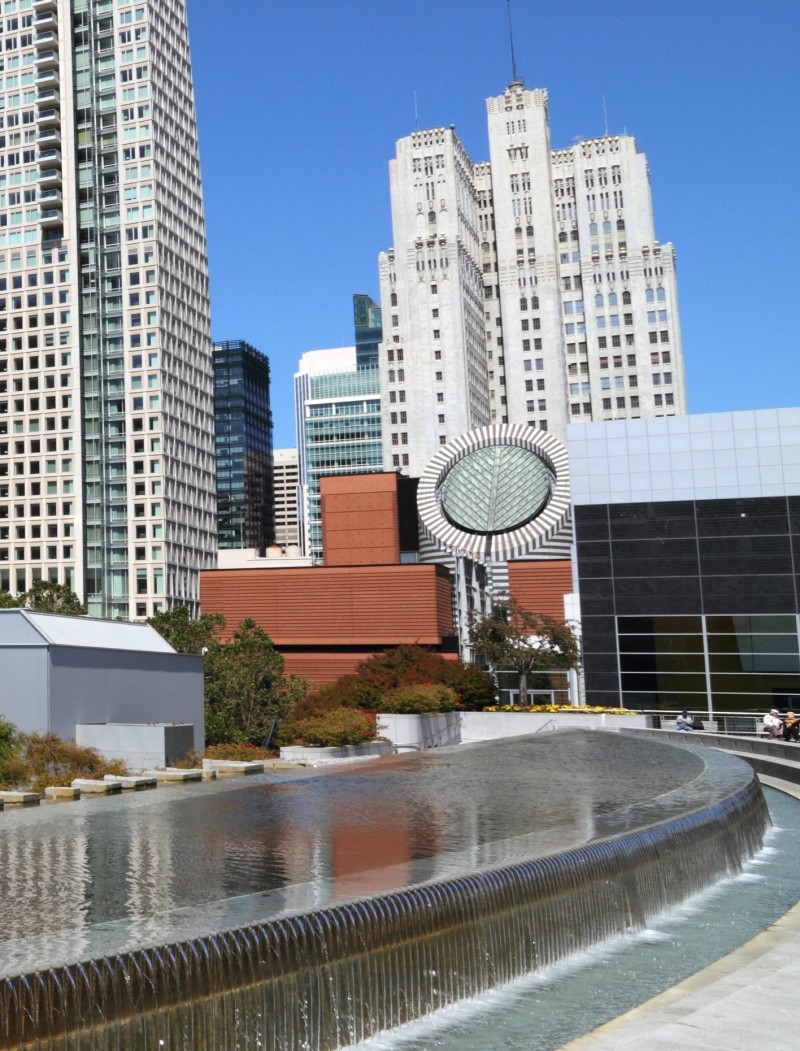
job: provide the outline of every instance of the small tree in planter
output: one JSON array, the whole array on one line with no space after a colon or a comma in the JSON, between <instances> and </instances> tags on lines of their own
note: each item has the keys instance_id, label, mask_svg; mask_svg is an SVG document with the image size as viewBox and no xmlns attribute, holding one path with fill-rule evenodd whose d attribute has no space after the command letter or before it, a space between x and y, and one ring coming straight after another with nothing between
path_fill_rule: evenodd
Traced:
<instances>
[{"instance_id":1,"label":"small tree in planter","mask_svg":"<svg viewBox=\"0 0 800 1051\"><path fill-rule=\"evenodd\" d=\"M490 613L474 622L470 631L470 641L475 654L495 670L512 670L519 676L519 688L520 704L527 703L528 679L531 675L553 671L566 671L576 668L580 661L580 649L578 640L569 624L544 614L533 613L523 608L514 598L496 603Z\"/></svg>"}]
</instances>

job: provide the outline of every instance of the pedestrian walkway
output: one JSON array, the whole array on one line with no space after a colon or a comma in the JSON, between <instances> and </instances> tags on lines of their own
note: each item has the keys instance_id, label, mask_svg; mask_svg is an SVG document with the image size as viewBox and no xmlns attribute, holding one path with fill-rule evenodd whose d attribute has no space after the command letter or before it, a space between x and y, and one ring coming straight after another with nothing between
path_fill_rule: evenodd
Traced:
<instances>
[{"instance_id":1,"label":"pedestrian walkway","mask_svg":"<svg viewBox=\"0 0 800 1051\"><path fill-rule=\"evenodd\" d=\"M562 1047L561 1051L740 1051L795 1051L800 1045L798 1033L796 992L800 987L800 906L800 902L774 924L732 953L649 1001ZM797 785L762 776L764 784L783 790L800 800Z\"/></svg>"}]
</instances>

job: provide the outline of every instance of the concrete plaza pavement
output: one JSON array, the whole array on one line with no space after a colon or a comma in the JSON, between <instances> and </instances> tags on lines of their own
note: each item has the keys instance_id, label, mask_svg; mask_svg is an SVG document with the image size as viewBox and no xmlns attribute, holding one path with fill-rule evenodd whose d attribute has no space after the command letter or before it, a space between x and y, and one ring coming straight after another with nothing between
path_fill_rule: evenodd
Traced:
<instances>
[{"instance_id":1,"label":"concrete plaza pavement","mask_svg":"<svg viewBox=\"0 0 800 1051\"><path fill-rule=\"evenodd\" d=\"M796 1051L800 1046L797 995L800 985L800 901L775 923L730 954L654 998L564 1046L558 1051L734 1051ZM762 776L761 781L800 799L799 786Z\"/></svg>"}]
</instances>

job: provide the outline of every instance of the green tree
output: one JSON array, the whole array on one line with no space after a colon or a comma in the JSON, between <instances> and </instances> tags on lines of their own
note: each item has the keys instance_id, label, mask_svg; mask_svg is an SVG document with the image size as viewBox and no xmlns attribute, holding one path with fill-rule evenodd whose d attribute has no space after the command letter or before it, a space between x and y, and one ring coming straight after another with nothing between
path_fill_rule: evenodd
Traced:
<instances>
[{"instance_id":1,"label":"green tree","mask_svg":"<svg viewBox=\"0 0 800 1051\"><path fill-rule=\"evenodd\" d=\"M523 608L513 599L496 603L490 613L474 622L470 631L470 642L476 655L496 671L511 670L519 676L520 703L526 703L529 675L551 671L565 671L577 667L580 661L580 649L578 641L569 624L547 615L533 613Z\"/></svg>"},{"instance_id":2,"label":"green tree","mask_svg":"<svg viewBox=\"0 0 800 1051\"><path fill-rule=\"evenodd\" d=\"M146 620L178 653L199 654L219 644L219 636L226 624L224 616L219 613L203 614L196 620L192 618L188 606L178 605L171 610L159 612Z\"/></svg>"},{"instance_id":3,"label":"green tree","mask_svg":"<svg viewBox=\"0 0 800 1051\"><path fill-rule=\"evenodd\" d=\"M230 641L210 647L205 657L206 689L206 738L209 743L227 742L262 743L274 721L286 719L300 690L300 679L285 680L283 674L284 661L266 632L250 618L238 625Z\"/></svg>"},{"instance_id":4,"label":"green tree","mask_svg":"<svg viewBox=\"0 0 800 1051\"><path fill-rule=\"evenodd\" d=\"M0 608L18 608L22 604L20 599L16 596L13 595L8 591L4 589L0 591Z\"/></svg>"},{"instance_id":5,"label":"green tree","mask_svg":"<svg viewBox=\"0 0 800 1051\"><path fill-rule=\"evenodd\" d=\"M283 674L283 659L264 630L252 620L243 621L228 640L220 638L227 622L221 613L204 614L194 620L186 606L176 606L172 610L155 614L146 621L180 653L203 654L205 678L205 727L207 743L263 744L274 720L283 721L308 693L310 684L298 676Z\"/></svg>"},{"instance_id":6,"label":"green tree","mask_svg":"<svg viewBox=\"0 0 800 1051\"><path fill-rule=\"evenodd\" d=\"M19 748L19 742L16 727L2 716L0 716L0 762L7 757L17 752Z\"/></svg>"},{"instance_id":7,"label":"green tree","mask_svg":"<svg viewBox=\"0 0 800 1051\"><path fill-rule=\"evenodd\" d=\"M45 580L35 580L27 591L22 595L18 604L36 612L49 612L81 616L86 615L86 609L75 592L65 584L60 584Z\"/></svg>"}]
</instances>

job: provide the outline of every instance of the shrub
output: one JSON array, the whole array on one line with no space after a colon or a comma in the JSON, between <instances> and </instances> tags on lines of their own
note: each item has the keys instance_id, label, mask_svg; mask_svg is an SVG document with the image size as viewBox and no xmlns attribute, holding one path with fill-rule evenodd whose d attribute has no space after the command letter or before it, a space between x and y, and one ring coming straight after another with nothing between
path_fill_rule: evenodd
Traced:
<instances>
[{"instance_id":1,"label":"shrub","mask_svg":"<svg viewBox=\"0 0 800 1051\"><path fill-rule=\"evenodd\" d=\"M293 721L297 721L331 711L340 707L374 709L378 707L381 695L380 690L362 680L356 674L350 674L316 690L297 703L292 712Z\"/></svg>"},{"instance_id":2,"label":"shrub","mask_svg":"<svg viewBox=\"0 0 800 1051\"><path fill-rule=\"evenodd\" d=\"M15 726L0 715L0 765L7 758L16 755L19 750L19 741L17 732Z\"/></svg>"},{"instance_id":3,"label":"shrub","mask_svg":"<svg viewBox=\"0 0 800 1051\"><path fill-rule=\"evenodd\" d=\"M444 661L438 681L454 690L459 704L467 711L480 711L487 705L495 703L497 687L494 677L488 672L472 664L466 664L460 661Z\"/></svg>"},{"instance_id":4,"label":"shrub","mask_svg":"<svg viewBox=\"0 0 800 1051\"><path fill-rule=\"evenodd\" d=\"M314 716L294 721L281 727L278 733L278 743L283 746L292 745L301 745L309 747L336 747L361 744L376 739L377 734L374 717L352 709L341 708Z\"/></svg>"},{"instance_id":5,"label":"shrub","mask_svg":"<svg viewBox=\"0 0 800 1051\"><path fill-rule=\"evenodd\" d=\"M459 706L455 691L446 686L437 684L422 684L399 687L388 691L381 700L380 707L381 712L397 714L423 714L456 710Z\"/></svg>"},{"instance_id":6,"label":"shrub","mask_svg":"<svg viewBox=\"0 0 800 1051\"><path fill-rule=\"evenodd\" d=\"M258 761L273 757L276 752L261 747L244 743L232 742L211 745L205 749L204 757L209 759L239 761L239 762ZM198 757L198 766L201 757Z\"/></svg>"},{"instance_id":7,"label":"shrub","mask_svg":"<svg viewBox=\"0 0 800 1051\"><path fill-rule=\"evenodd\" d=\"M73 741L65 741L53 733L19 735L19 750L17 754L0 762L0 777L4 786L11 788L22 788L42 793L48 785L60 786L69 785L73 779L84 777L101 779L105 774L120 776L128 773L124 761L105 759L96 749L79 746Z\"/></svg>"}]
</instances>

